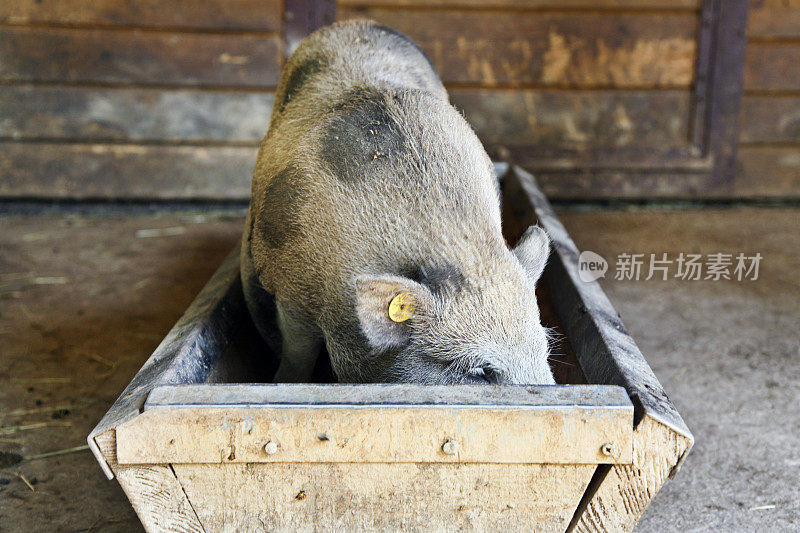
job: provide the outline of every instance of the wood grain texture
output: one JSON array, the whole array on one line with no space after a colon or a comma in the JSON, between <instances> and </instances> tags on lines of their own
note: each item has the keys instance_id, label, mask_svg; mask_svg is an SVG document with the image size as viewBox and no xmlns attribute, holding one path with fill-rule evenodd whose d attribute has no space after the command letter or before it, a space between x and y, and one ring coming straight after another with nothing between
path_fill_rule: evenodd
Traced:
<instances>
[{"instance_id":1,"label":"wood grain texture","mask_svg":"<svg viewBox=\"0 0 800 533\"><path fill-rule=\"evenodd\" d=\"M14 0L0 3L0 23L15 24L101 25L139 27L203 29L280 31L281 26L281 2L277 0L175 0L168 2L156 0L138 0L134 2L122 2L118 0L97 0L89 2L85 0Z\"/></svg>"},{"instance_id":2,"label":"wood grain texture","mask_svg":"<svg viewBox=\"0 0 800 533\"><path fill-rule=\"evenodd\" d=\"M121 465L117 464L116 435L115 429L109 429L90 434L87 440L110 480L115 474L119 483L132 505L145 529L151 532L159 532L163 531L193 533L204 531L183 489L178 481L170 465Z\"/></svg>"},{"instance_id":3,"label":"wood grain texture","mask_svg":"<svg viewBox=\"0 0 800 533\"><path fill-rule=\"evenodd\" d=\"M699 173L688 171L654 170L648 171L636 170L578 169L570 171L558 171L551 168L543 168L536 171L537 178L543 191L553 200L606 200L629 199L678 199L695 200L699 198L713 197L712 179L708 173Z\"/></svg>"},{"instance_id":4,"label":"wood grain texture","mask_svg":"<svg viewBox=\"0 0 800 533\"><path fill-rule=\"evenodd\" d=\"M558 532L564 531L594 469L591 465L498 465L476 464L453 465L403 464L276 464L242 465L174 465L176 474L193 504L204 527L210 531L270 530L313 531L451 531L455 530L478 531L496 530Z\"/></svg>"},{"instance_id":5,"label":"wood grain texture","mask_svg":"<svg viewBox=\"0 0 800 533\"><path fill-rule=\"evenodd\" d=\"M431 6L456 8L463 7L483 7L525 9L581 9L634 9L638 10L659 9L682 9L693 10L699 8L700 0L426 0L340 0L339 5L349 7L369 5L373 6L408 6L427 7Z\"/></svg>"},{"instance_id":6,"label":"wood grain texture","mask_svg":"<svg viewBox=\"0 0 800 533\"><path fill-rule=\"evenodd\" d=\"M487 145L490 155L513 161L539 175L543 172L581 174L589 175L607 171L634 173L661 172L666 173L673 172L701 173L710 168L713 162L710 158L700 158L692 147L669 145L658 147L624 146L590 146L572 149L546 145Z\"/></svg>"},{"instance_id":7,"label":"wood grain texture","mask_svg":"<svg viewBox=\"0 0 800 533\"><path fill-rule=\"evenodd\" d=\"M523 463L578 464L623 463L630 461L633 408L603 407L541 406L537 407L403 406L372 406L368 404L354 408L350 406L275 406L165 407L145 410L140 416L117 426L117 459L120 464L255 463L355 463L364 462L387 463L403 462L426 463ZM458 449L452 456L442 452L442 445L448 441L457 443ZM271 455L264 452L267 441L277 443L278 451ZM615 449L614 456L605 456L600 449L609 442Z\"/></svg>"},{"instance_id":8,"label":"wood grain texture","mask_svg":"<svg viewBox=\"0 0 800 533\"><path fill-rule=\"evenodd\" d=\"M0 87L0 112L6 119L0 123L0 136L18 139L60 138L94 140L116 140L221 141L258 143L266 131L274 97L273 93L252 93L225 91L20 86ZM483 142L492 145L526 144L567 150L594 147L639 147L664 153L675 147L686 147L690 98L689 91L564 91L469 89L453 89L450 94L452 103L463 111Z\"/></svg>"},{"instance_id":9,"label":"wood grain texture","mask_svg":"<svg viewBox=\"0 0 800 533\"><path fill-rule=\"evenodd\" d=\"M505 159L510 155L514 160L534 169L571 169L605 167L651 168L706 167L688 144L688 129L690 94L683 91L598 91L455 89L450 92L452 103L462 110L491 154L496 158Z\"/></svg>"},{"instance_id":10,"label":"wood grain texture","mask_svg":"<svg viewBox=\"0 0 800 533\"><path fill-rule=\"evenodd\" d=\"M125 492L144 527L149 532L205 533L205 530L170 465L128 466L116 465L115 472L118 481Z\"/></svg>"},{"instance_id":11,"label":"wood grain texture","mask_svg":"<svg viewBox=\"0 0 800 533\"><path fill-rule=\"evenodd\" d=\"M735 185L735 194L741 197L756 198L800 198L800 147L778 146L744 146L739 149L739 172Z\"/></svg>"},{"instance_id":12,"label":"wood grain texture","mask_svg":"<svg viewBox=\"0 0 800 533\"><path fill-rule=\"evenodd\" d=\"M19 140L67 139L85 141L144 141L249 143L255 147L266 133L274 97L272 92L257 93L234 91L208 91L189 89L172 90L81 87L21 86L0 86L0 138Z\"/></svg>"},{"instance_id":13,"label":"wood grain texture","mask_svg":"<svg viewBox=\"0 0 800 533\"><path fill-rule=\"evenodd\" d=\"M592 146L610 146L621 147L635 145L655 148L667 146L686 146L691 95L688 91L597 91L452 89L450 93L451 103L461 109L484 143L545 145L563 148L578 148Z\"/></svg>"},{"instance_id":14,"label":"wood grain texture","mask_svg":"<svg viewBox=\"0 0 800 533\"><path fill-rule=\"evenodd\" d=\"M617 465L613 466L592 495L578 510L575 521L569 531L580 533L623 532L632 531L645 509L670 475L674 467L692 444L690 440L650 417L646 416L638 425L634 434L634 460L632 465Z\"/></svg>"},{"instance_id":15,"label":"wood grain texture","mask_svg":"<svg viewBox=\"0 0 800 533\"><path fill-rule=\"evenodd\" d=\"M193 33L151 32L99 29L80 29L0 26L0 80L52 82L99 82L113 84L149 84L272 87L277 84L282 57L280 38L276 35L229 35Z\"/></svg>"},{"instance_id":16,"label":"wood grain texture","mask_svg":"<svg viewBox=\"0 0 800 533\"><path fill-rule=\"evenodd\" d=\"M410 10L375 8L340 8L336 14L339 19L372 18L407 34L424 49L438 69L444 83L477 84L486 86L531 84L556 87L689 87L693 79L697 17L693 14L619 14L607 15L589 14L487 12L447 10Z\"/></svg>"},{"instance_id":17,"label":"wood grain texture","mask_svg":"<svg viewBox=\"0 0 800 533\"><path fill-rule=\"evenodd\" d=\"M698 147L701 155L713 157L711 193L728 190L734 178L735 172L741 97L743 92L743 74L747 42L745 36L749 0L710 0L703 3L701 14L702 25L698 38L698 70L695 91L695 106L692 113L694 120L691 139Z\"/></svg>"},{"instance_id":18,"label":"wood grain texture","mask_svg":"<svg viewBox=\"0 0 800 533\"><path fill-rule=\"evenodd\" d=\"M785 42L773 43L753 42L747 44L744 77L744 89L752 91L800 91L800 49L800 42Z\"/></svg>"},{"instance_id":19,"label":"wood grain texture","mask_svg":"<svg viewBox=\"0 0 800 533\"><path fill-rule=\"evenodd\" d=\"M415 408L445 405L449 408L535 408L627 409L630 404L626 393L621 388L589 385L563 387L512 385L497 387L489 385L425 385L405 383L331 384L297 383L274 384L270 383L252 384L236 382L227 383L163 385L153 388L144 406L144 410L182 407L198 407L241 408L246 407L303 408L310 407L385 408L404 407Z\"/></svg>"},{"instance_id":20,"label":"wood grain texture","mask_svg":"<svg viewBox=\"0 0 800 533\"><path fill-rule=\"evenodd\" d=\"M800 38L800 0L751 0L748 21L747 32L748 38Z\"/></svg>"},{"instance_id":21,"label":"wood grain texture","mask_svg":"<svg viewBox=\"0 0 800 533\"><path fill-rule=\"evenodd\" d=\"M745 96L742 101L740 143L800 143L800 95L796 96Z\"/></svg>"},{"instance_id":22,"label":"wood grain texture","mask_svg":"<svg viewBox=\"0 0 800 533\"><path fill-rule=\"evenodd\" d=\"M99 199L127 198L145 200L156 199L165 200L193 199L248 200L250 193L250 185L257 148L241 147L86 144L65 144L0 142L0 195L10 198Z\"/></svg>"}]
</instances>

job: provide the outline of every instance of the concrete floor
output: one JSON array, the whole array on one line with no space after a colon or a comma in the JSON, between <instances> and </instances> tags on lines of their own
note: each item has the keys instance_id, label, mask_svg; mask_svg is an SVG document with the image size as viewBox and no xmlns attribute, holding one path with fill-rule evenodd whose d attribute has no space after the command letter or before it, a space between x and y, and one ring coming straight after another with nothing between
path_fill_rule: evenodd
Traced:
<instances>
[{"instance_id":1,"label":"concrete floor","mask_svg":"<svg viewBox=\"0 0 800 533\"><path fill-rule=\"evenodd\" d=\"M47 458L15 460L84 444L88 433L193 298L239 236L242 219L237 215L186 212L158 215L77 216L73 215L1 216L0 227L0 453L0 531L129 531L139 529L138 522L118 484L106 480L90 452L83 450ZM615 281L611 275L602 285L697 439L695 447L678 476L663 488L640 522L639 531L800 531L800 284L800 210L739 208L696 211L599 211L562 213L562 218L582 250L589 249L611 259L620 253L762 253L759 281Z\"/></svg>"}]
</instances>

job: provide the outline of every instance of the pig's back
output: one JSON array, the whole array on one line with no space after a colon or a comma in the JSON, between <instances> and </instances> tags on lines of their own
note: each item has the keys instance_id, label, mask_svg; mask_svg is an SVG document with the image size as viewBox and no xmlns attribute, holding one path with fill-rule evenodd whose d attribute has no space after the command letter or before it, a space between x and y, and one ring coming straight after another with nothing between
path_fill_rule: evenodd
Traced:
<instances>
[{"instance_id":1,"label":"pig's back","mask_svg":"<svg viewBox=\"0 0 800 533\"><path fill-rule=\"evenodd\" d=\"M449 105L445 91L432 66L413 43L389 29L371 23L362 22L331 26L305 40L289 61L278 88L270 131L262 144L255 170L246 245L261 284L278 298L315 316L327 335L352 335L342 320L353 317L353 280L357 274L402 274L404 269L429 262L461 263L503 249L498 202L491 163L476 136L458 112Z\"/></svg>"},{"instance_id":2,"label":"pig's back","mask_svg":"<svg viewBox=\"0 0 800 533\"><path fill-rule=\"evenodd\" d=\"M425 90L447 101L447 94L435 69L421 49L404 35L394 30L371 21L350 21L332 25L319 30L304 40L291 56L282 72L276 93L271 122L271 126L285 114L306 116L308 109L301 109L309 104L313 108L320 98L329 102L339 94L353 87L382 86L392 86ZM307 100L296 113L292 113L290 104L302 99Z\"/></svg>"}]
</instances>

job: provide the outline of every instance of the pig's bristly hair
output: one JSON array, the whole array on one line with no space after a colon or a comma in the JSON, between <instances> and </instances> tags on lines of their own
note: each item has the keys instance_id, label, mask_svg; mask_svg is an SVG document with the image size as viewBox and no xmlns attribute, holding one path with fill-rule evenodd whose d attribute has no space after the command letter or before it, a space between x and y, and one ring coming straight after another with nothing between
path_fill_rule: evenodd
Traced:
<instances>
[{"instance_id":1,"label":"pig's bristly hair","mask_svg":"<svg viewBox=\"0 0 800 533\"><path fill-rule=\"evenodd\" d=\"M305 39L288 60L277 89L269 130L261 145L254 173L248 228L242 251L243 281L249 310L262 332L261 317L276 314L257 296L263 289L275 296L283 337L283 357L300 367L299 361L314 361L308 354L326 344L334 371L341 381L407 381L427 383L459 383L477 367L496 372L499 382L547 382L547 335L541 327L533 287L543 265L544 236L531 229L527 247L512 255L501 234L498 186L491 161L470 126L448 100L447 94L431 63L411 40L398 32L370 21L349 21L323 28ZM367 323L359 313L357 280L361 276L402 276L425 287L437 305L388 330L397 336L381 339L384 322ZM282 363L281 378L302 381L310 377L310 368L288 376Z\"/></svg>"}]
</instances>

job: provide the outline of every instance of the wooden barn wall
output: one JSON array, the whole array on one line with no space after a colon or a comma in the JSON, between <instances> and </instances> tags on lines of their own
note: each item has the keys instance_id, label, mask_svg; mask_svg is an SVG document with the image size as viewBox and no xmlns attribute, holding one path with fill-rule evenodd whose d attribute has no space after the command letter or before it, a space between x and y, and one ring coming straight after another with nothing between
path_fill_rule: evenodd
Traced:
<instances>
[{"instance_id":1,"label":"wooden barn wall","mask_svg":"<svg viewBox=\"0 0 800 533\"><path fill-rule=\"evenodd\" d=\"M752 0L750 7L747 35L748 41L745 60L744 85L740 121L739 170L739 195L763 197L800 197L800 0Z\"/></svg>"},{"instance_id":2,"label":"wooden barn wall","mask_svg":"<svg viewBox=\"0 0 800 533\"><path fill-rule=\"evenodd\" d=\"M257 145L267 128L274 92L287 47L287 20L296 19L286 5L316 6L314 0L140 0L134 3L117 0L11 0L0 3L0 198L37 199L247 199ZM692 138L701 0L340 0L335 6L337 20L368 16L403 31L417 41L438 67L455 104L472 123L494 157L511 158L535 171L547 193L556 198L653 198L721 196L710 176L713 160L700 153ZM751 9L740 149L735 187L721 192L730 196L798 196L800 88L800 0L754 0Z\"/></svg>"},{"instance_id":3,"label":"wooden barn wall","mask_svg":"<svg viewBox=\"0 0 800 533\"><path fill-rule=\"evenodd\" d=\"M431 2L394 2L386 0L339 0L337 19L369 17L408 34L421 46L438 69L454 103L472 123L492 156L512 159L533 171L548 194L558 198L683 195L687 187L702 186L709 164L696 156L689 140L699 9L698 1L668 0L653 2L607 0L603 1L436 0Z\"/></svg>"},{"instance_id":4,"label":"wooden barn wall","mask_svg":"<svg viewBox=\"0 0 800 533\"><path fill-rule=\"evenodd\" d=\"M247 199L259 140L266 131L284 53L283 0L10 0L0 2L0 196L8 198L127 199Z\"/></svg>"}]
</instances>

